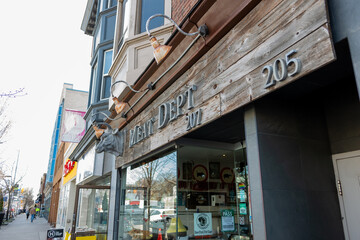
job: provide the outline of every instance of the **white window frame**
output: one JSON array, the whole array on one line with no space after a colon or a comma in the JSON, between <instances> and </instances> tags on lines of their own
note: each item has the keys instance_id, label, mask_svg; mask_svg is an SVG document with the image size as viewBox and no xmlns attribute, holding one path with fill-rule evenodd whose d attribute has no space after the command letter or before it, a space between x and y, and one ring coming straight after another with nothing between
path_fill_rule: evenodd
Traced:
<instances>
[{"instance_id":1,"label":"white window frame","mask_svg":"<svg viewBox=\"0 0 360 240\"><path fill-rule=\"evenodd\" d=\"M112 53L111 60L112 61L113 58L113 49L108 49L103 52L103 66L101 87L100 97L102 101L104 99L109 99L107 98L111 97L111 89L110 92L110 96L105 98L104 96L105 94L105 78L111 76L107 73L109 72L105 73L105 61L106 53L111 51ZM111 64L113 63L111 62ZM110 81L111 83L111 80Z\"/></svg>"}]
</instances>

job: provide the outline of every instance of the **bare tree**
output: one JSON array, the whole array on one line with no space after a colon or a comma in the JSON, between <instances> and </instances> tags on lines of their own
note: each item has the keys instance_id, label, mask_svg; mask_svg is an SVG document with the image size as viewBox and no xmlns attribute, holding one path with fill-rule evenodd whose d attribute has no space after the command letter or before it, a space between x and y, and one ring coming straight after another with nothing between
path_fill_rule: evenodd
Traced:
<instances>
[{"instance_id":1,"label":"bare tree","mask_svg":"<svg viewBox=\"0 0 360 240\"><path fill-rule=\"evenodd\" d=\"M24 92L24 88L21 88L17 89L13 91L11 90L7 92L4 92L0 93L0 97L4 97L13 98L19 97L27 95L27 94L28 93Z\"/></svg>"},{"instance_id":2,"label":"bare tree","mask_svg":"<svg viewBox=\"0 0 360 240\"><path fill-rule=\"evenodd\" d=\"M6 117L6 112L7 102L6 100L0 102L0 144L3 144L5 141L6 134L7 134L11 126L11 124L10 120Z\"/></svg>"},{"instance_id":3,"label":"bare tree","mask_svg":"<svg viewBox=\"0 0 360 240\"><path fill-rule=\"evenodd\" d=\"M25 188L22 194L24 198L23 197L24 205L24 209L26 209L26 208L31 206L35 204L34 203L33 189L26 188L26 190Z\"/></svg>"},{"instance_id":4,"label":"bare tree","mask_svg":"<svg viewBox=\"0 0 360 240\"><path fill-rule=\"evenodd\" d=\"M164 196L171 196L173 192L173 188L176 184L176 154L173 153L163 157L147 163L145 163L140 166L136 170L132 172L130 177L133 181L132 185L136 188L141 188L144 190L143 194L144 206L144 210L146 210L146 215L149 221L144 222L143 229L150 230L151 199L160 202ZM147 235L146 231L142 233Z\"/></svg>"}]
</instances>

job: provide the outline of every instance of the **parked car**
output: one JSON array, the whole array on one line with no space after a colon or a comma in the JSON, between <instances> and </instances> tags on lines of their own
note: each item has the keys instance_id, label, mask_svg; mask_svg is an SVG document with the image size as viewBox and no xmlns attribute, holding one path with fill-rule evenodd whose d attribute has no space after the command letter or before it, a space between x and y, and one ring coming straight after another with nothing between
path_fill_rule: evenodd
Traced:
<instances>
[{"instance_id":1,"label":"parked car","mask_svg":"<svg viewBox=\"0 0 360 240\"><path fill-rule=\"evenodd\" d=\"M171 220L171 218L175 218L176 213L175 210L176 209L154 209L156 210L152 210L150 214L150 222L156 222L154 223L161 222L167 221L167 222Z\"/></svg>"}]
</instances>

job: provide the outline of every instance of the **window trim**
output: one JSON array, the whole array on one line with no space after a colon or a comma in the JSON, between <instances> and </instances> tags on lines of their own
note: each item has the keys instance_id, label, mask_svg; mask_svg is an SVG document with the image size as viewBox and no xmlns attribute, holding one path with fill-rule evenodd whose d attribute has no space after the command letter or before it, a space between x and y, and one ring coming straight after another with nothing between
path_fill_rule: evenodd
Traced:
<instances>
[{"instance_id":1,"label":"window trim","mask_svg":"<svg viewBox=\"0 0 360 240\"><path fill-rule=\"evenodd\" d=\"M110 89L110 93L109 97L104 97L105 93L105 78L107 77L111 77L108 73L104 73L105 67L105 61L106 53L111 51L112 53L112 55L110 59L112 65L113 53L114 55L113 50L111 47L110 49L104 50L103 53L103 64L101 84L100 96L100 100L109 99L111 96L111 91ZM111 84L111 80L110 78L110 82Z\"/></svg>"},{"instance_id":2,"label":"window trim","mask_svg":"<svg viewBox=\"0 0 360 240\"><path fill-rule=\"evenodd\" d=\"M91 89L91 95L90 104L92 104L96 102L97 102L95 97L96 93L96 88L98 67L98 61L96 61L92 69L92 78L91 82L92 80Z\"/></svg>"}]
</instances>

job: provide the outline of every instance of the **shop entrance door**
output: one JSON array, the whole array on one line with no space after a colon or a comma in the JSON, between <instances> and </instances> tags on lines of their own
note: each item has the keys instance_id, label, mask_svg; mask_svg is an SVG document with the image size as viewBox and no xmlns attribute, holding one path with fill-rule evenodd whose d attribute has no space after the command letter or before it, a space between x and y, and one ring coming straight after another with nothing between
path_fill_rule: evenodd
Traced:
<instances>
[{"instance_id":1,"label":"shop entrance door","mask_svg":"<svg viewBox=\"0 0 360 240\"><path fill-rule=\"evenodd\" d=\"M351 153L338 154L333 156L338 194L342 216L345 238L348 240L353 240L360 239L360 228L358 227L360 220L360 209L359 205L360 199L360 151L350 152Z\"/></svg>"}]
</instances>

